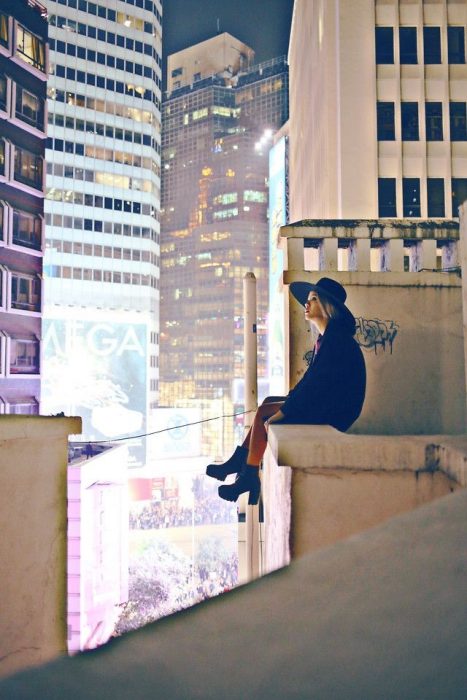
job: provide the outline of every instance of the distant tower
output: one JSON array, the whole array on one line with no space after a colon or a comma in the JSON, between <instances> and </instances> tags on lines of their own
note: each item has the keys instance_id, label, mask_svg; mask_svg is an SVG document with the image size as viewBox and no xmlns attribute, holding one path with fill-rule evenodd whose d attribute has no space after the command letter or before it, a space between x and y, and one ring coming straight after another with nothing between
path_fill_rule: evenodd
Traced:
<instances>
[{"instance_id":1,"label":"distant tower","mask_svg":"<svg viewBox=\"0 0 467 700\"><path fill-rule=\"evenodd\" d=\"M265 129L276 130L288 119L288 68L284 56L246 69L254 55L252 49L225 32L215 37L171 56L168 60L168 93L163 105L161 292L161 403L165 405L202 405L207 412L226 413L243 401L241 391L243 364L242 296L243 278L246 272L253 271L258 279L259 341L259 375L266 377L265 319L267 306L268 234L268 160L266 150L254 148ZM226 438L222 447L209 436L210 426L204 436L204 447L220 451L232 442L233 420L213 429Z\"/></svg>"},{"instance_id":2,"label":"distant tower","mask_svg":"<svg viewBox=\"0 0 467 700\"><path fill-rule=\"evenodd\" d=\"M47 21L45 8L34 0L3 0L0 6L0 278L0 413L38 414L40 396L42 301L42 259L44 247L44 163L47 63Z\"/></svg>"},{"instance_id":3,"label":"distant tower","mask_svg":"<svg viewBox=\"0 0 467 700\"><path fill-rule=\"evenodd\" d=\"M46 231L44 335L45 356L44 403L51 412L59 410L84 416L83 432L87 439L102 439L145 432L147 418L158 401L158 344L160 168L161 32L162 8L159 0L122 4L113 0L49 2L51 73L48 86L49 106L47 153ZM130 447L134 466L145 462L141 444Z\"/></svg>"}]
</instances>

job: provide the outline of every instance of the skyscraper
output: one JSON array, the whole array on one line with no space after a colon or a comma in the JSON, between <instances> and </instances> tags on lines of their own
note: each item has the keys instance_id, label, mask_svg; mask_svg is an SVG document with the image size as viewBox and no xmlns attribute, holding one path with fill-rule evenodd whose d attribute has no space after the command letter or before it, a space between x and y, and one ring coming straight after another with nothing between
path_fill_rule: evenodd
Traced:
<instances>
[{"instance_id":1,"label":"skyscraper","mask_svg":"<svg viewBox=\"0 0 467 700\"><path fill-rule=\"evenodd\" d=\"M42 284L42 264L44 233L44 163L47 63L47 24L45 8L34 0L4 0L0 7L0 413L38 413L40 397Z\"/></svg>"},{"instance_id":2,"label":"skyscraper","mask_svg":"<svg viewBox=\"0 0 467 700\"><path fill-rule=\"evenodd\" d=\"M147 416L158 401L158 325L159 267L161 30L162 10L160 0L135 0L131 2L68 0L58 3L48 0L50 31L50 61L47 160L44 348L45 352L44 407L46 411L64 410L84 416L83 432L88 439L102 439L144 432ZM140 449L132 449L133 464L142 464L145 458Z\"/></svg>"},{"instance_id":3,"label":"skyscraper","mask_svg":"<svg viewBox=\"0 0 467 700\"><path fill-rule=\"evenodd\" d=\"M266 149L257 144L266 129L271 134L286 121L288 114L288 68L284 56L254 66L254 50L225 33L168 57L168 93L163 105L161 291L161 405L202 405L207 415L225 413L243 402L241 391L243 372L243 279L246 272L253 271L258 279L258 317L259 375L266 377L266 352L264 328L267 306L268 232L268 163ZM214 429L224 435L224 444L215 450L222 451L231 445L234 422ZM211 441L209 426L203 436L204 445L209 449Z\"/></svg>"},{"instance_id":4,"label":"skyscraper","mask_svg":"<svg viewBox=\"0 0 467 700\"><path fill-rule=\"evenodd\" d=\"M291 220L310 218L456 217L459 204L467 197L466 109L467 77L465 42L467 3L443 0L412 2L408 1L360 0L318 4L295 0L289 56L291 71L290 166Z\"/></svg>"}]
</instances>

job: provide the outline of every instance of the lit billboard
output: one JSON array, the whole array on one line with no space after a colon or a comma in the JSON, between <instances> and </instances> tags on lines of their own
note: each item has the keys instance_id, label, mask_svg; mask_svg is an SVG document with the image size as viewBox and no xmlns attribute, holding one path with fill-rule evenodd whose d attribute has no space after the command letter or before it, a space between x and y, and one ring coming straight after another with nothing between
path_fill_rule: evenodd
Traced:
<instances>
[{"instance_id":1,"label":"lit billboard","mask_svg":"<svg viewBox=\"0 0 467 700\"><path fill-rule=\"evenodd\" d=\"M269 335L268 344L268 364L269 394L274 395L283 395L285 391L284 321L282 282L282 276L284 267L283 252L280 246L280 227L286 224L288 220L287 173L287 137L282 137L271 149L269 155L269 303L268 326Z\"/></svg>"},{"instance_id":2,"label":"lit billboard","mask_svg":"<svg viewBox=\"0 0 467 700\"><path fill-rule=\"evenodd\" d=\"M62 411L67 415L77 415L83 417L83 439L99 441L146 433L147 387L147 327L144 323L121 322L97 317L93 319L73 316L69 318L43 318L43 361L41 413L54 414ZM140 437L128 442L129 452L129 466L141 466L145 464L145 440Z\"/></svg>"}]
</instances>

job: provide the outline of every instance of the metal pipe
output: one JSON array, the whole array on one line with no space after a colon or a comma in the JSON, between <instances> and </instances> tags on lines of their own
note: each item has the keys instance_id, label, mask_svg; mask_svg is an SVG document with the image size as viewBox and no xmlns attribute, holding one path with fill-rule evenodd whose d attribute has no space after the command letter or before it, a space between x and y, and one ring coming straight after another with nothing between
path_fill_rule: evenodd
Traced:
<instances>
[{"instance_id":1,"label":"metal pipe","mask_svg":"<svg viewBox=\"0 0 467 700\"><path fill-rule=\"evenodd\" d=\"M251 271L245 274L243 285L244 313L244 397L245 411L253 411L245 415L244 429L246 435L252 424L255 411L258 405L257 368L257 308L256 277ZM244 497L243 509L246 510L246 568L247 580L252 580L259 577L260 573L259 528L259 506L248 506Z\"/></svg>"}]
</instances>

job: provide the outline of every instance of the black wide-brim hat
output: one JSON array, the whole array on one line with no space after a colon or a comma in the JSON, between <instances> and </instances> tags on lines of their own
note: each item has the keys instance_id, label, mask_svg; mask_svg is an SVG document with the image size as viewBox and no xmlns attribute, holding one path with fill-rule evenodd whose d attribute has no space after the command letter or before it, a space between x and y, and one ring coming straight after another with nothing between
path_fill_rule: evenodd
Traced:
<instances>
[{"instance_id":1,"label":"black wide-brim hat","mask_svg":"<svg viewBox=\"0 0 467 700\"><path fill-rule=\"evenodd\" d=\"M345 304L347 294L344 287L338 282L329 278L324 277L318 280L316 284L312 284L307 282L294 282L290 284L290 290L295 299L304 306L308 299L310 291L316 291L319 297L329 300L332 303L341 311L345 319L354 322L354 316Z\"/></svg>"}]
</instances>

